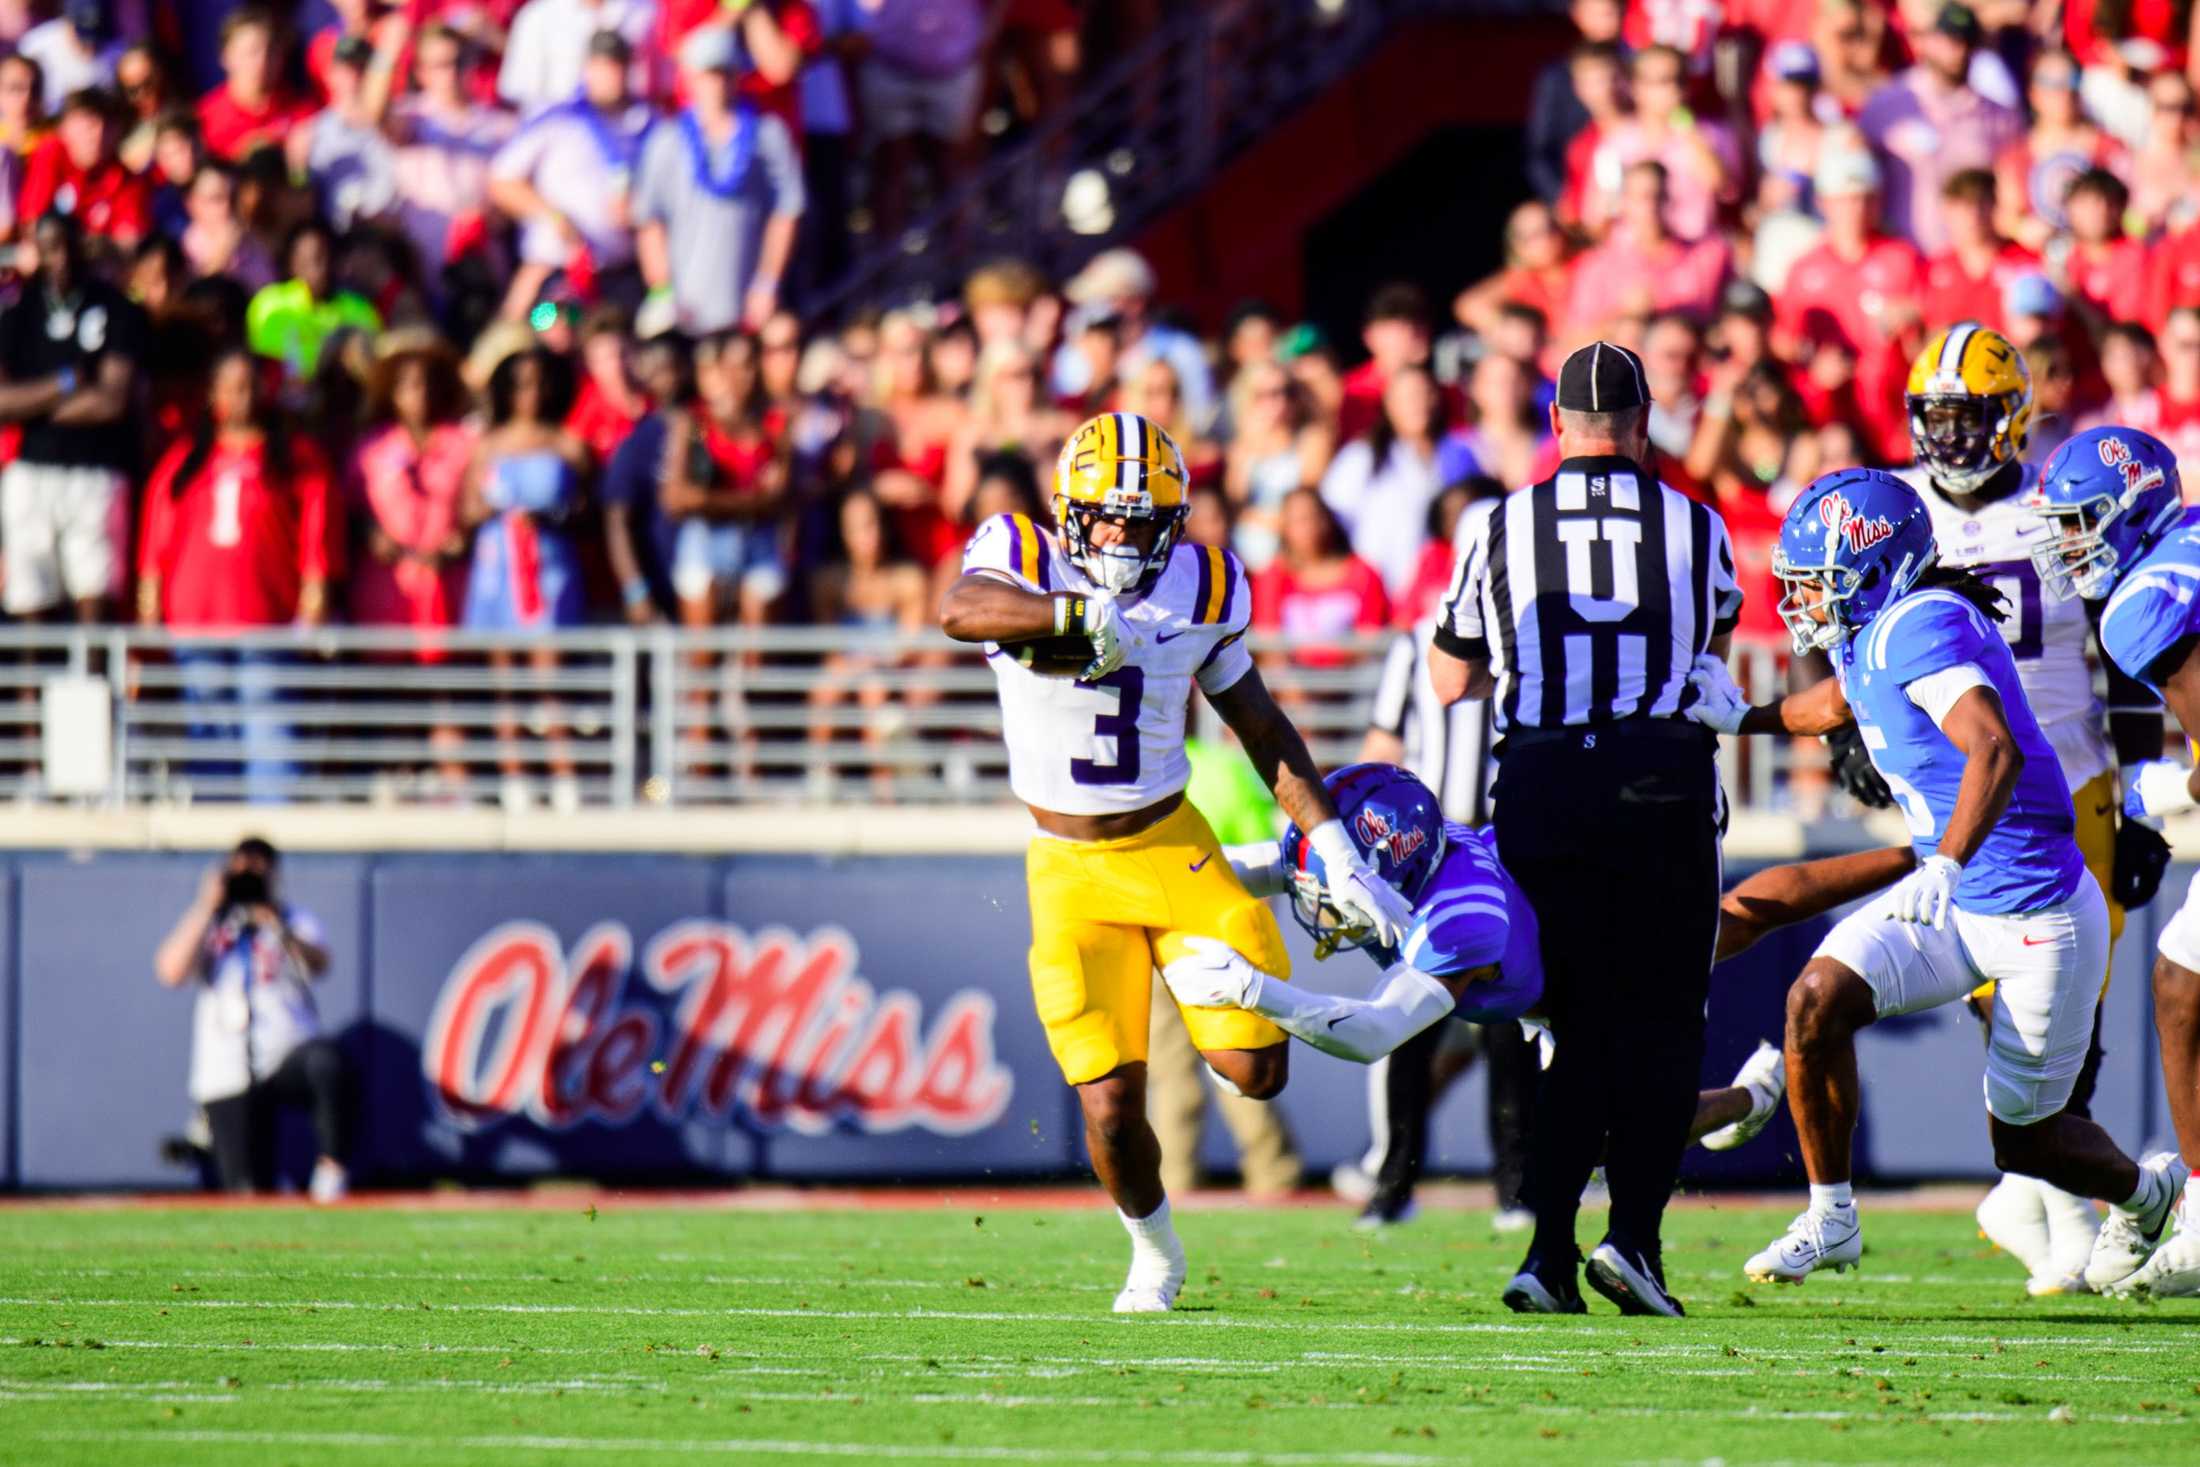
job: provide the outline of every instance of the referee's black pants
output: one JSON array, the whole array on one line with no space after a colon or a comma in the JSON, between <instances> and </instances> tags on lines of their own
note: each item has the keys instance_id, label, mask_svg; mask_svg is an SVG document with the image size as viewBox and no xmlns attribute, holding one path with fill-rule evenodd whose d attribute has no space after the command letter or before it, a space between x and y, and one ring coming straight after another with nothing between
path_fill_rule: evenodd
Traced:
<instances>
[{"instance_id":1,"label":"referee's black pants","mask_svg":"<svg viewBox=\"0 0 2200 1467\"><path fill-rule=\"evenodd\" d=\"M1681 725L1659 723L1648 731L1611 728L1512 738L1502 755L1494 819L1502 860L1537 912L1545 967L1546 1009L1557 1037L1556 1055L1538 1094L1526 1189L1541 1257L1553 1263L1576 1257L1575 1224L1581 1190L1600 1159L1611 1195L1610 1233L1617 1242L1655 1251L1694 1112L1704 1047L1706 998L1718 922L1721 805L1712 741Z\"/></svg>"}]
</instances>

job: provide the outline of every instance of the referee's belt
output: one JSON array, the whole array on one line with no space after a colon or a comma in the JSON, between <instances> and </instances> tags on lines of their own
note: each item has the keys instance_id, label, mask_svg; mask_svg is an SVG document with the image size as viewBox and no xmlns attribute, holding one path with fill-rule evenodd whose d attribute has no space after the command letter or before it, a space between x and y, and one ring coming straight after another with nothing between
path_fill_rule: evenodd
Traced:
<instances>
[{"instance_id":1,"label":"referee's belt","mask_svg":"<svg viewBox=\"0 0 2200 1467\"><path fill-rule=\"evenodd\" d=\"M1554 728L1509 726L1499 741L1499 751L1562 744L1591 749L1606 738L1635 742L1647 740L1690 744L1708 749L1716 746L1716 735L1708 727L1686 718L1635 718L1595 724L1566 725Z\"/></svg>"}]
</instances>

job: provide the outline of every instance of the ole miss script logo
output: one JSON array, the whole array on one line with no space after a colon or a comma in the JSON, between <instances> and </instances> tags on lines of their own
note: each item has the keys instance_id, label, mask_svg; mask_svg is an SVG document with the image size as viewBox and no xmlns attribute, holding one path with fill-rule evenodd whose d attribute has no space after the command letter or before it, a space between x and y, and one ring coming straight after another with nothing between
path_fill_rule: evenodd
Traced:
<instances>
[{"instance_id":1,"label":"ole miss script logo","mask_svg":"<svg viewBox=\"0 0 2200 1467\"><path fill-rule=\"evenodd\" d=\"M2097 453L2104 466L2119 471L2123 477L2127 492L2150 488L2162 482L2164 477L2160 470L2143 464L2132 453L2122 437L2109 436L2101 439L2097 445Z\"/></svg>"},{"instance_id":2,"label":"ole miss script logo","mask_svg":"<svg viewBox=\"0 0 2200 1467\"><path fill-rule=\"evenodd\" d=\"M980 989L957 991L927 1027L918 998L904 990L879 991L857 974L858 947L846 932L824 927L804 938L780 928L751 933L723 921L695 920L673 924L650 941L636 968L630 932L616 921L598 924L567 951L553 932L536 922L512 921L491 929L459 959L440 992L421 1047L424 1077L446 1117L469 1129L520 1115L557 1130L588 1120L622 1126L648 1109L666 1123L706 1116L814 1134L848 1126L874 1133L917 1127L953 1136L980 1130L1002 1116L1014 1087L1011 1072L994 1060L994 1000ZM671 1005L628 1002L636 988Z\"/></svg>"},{"instance_id":3,"label":"ole miss script logo","mask_svg":"<svg viewBox=\"0 0 2200 1467\"><path fill-rule=\"evenodd\" d=\"M1819 504L1819 516L1828 529L1840 535L1853 553L1880 542L1893 534L1895 528L1884 515L1867 520L1855 514L1848 501L1840 493L1829 493Z\"/></svg>"},{"instance_id":4,"label":"ole miss script logo","mask_svg":"<svg viewBox=\"0 0 2200 1467\"><path fill-rule=\"evenodd\" d=\"M1393 830L1386 816L1364 806L1355 817L1355 830L1361 841L1371 849L1386 855L1393 866L1401 865L1426 844L1426 833L1418 829Z\"/></svg>"}]
</instances>

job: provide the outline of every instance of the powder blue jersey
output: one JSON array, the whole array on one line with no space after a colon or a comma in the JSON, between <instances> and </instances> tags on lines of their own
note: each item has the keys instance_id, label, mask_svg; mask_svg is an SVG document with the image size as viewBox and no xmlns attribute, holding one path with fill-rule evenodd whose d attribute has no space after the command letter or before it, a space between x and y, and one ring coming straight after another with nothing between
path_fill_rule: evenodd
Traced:
<instances>
[{"instance_id":1,"label":"powder blue jersey","mask_svg":"<svg viewBox=\"0 0 2200 1467\"><path fill-rule=\"evenodd\" d=\"M1445 977L1495 963L1501 968L1498 978L1469 985L1453 1016L1478 1023L1515 1019L1540 997L1543 985L1536 914L1498 859L1494 830L1446 822L1444 856L1428 876L1417 901L1413 923L1399 949L1374 951L1385 968L1401 960L1432 976Z\"/></svg>"},{"instance_id":2,"label":"powder blue jersey","mask_svg":"<svg viewBox=\"0 0 2200 1467\"><path fill-rule=\"evenodd\" d=\"M1920 857L1935 854L1955 806L1967 758L1903 689L1922 677L1968 663L1980 669L1999 695L2009 728L2025 761L2004 814L1966 865L1954 896L1958 907L1981 916L2022 913L2055 905L2069 897L2086 871L2075 841L2072 799L2056 758L2024 695L2007 641L1982 612L1952 590L1930 589L1910 593L1889 604L1859 634L1833 649L1836 671L1871 758L1897 798Z\"/></svg>"},{"instance_id":3,"label":"powder blue jersey","mask_svg":"<svg viewBox=\"0 0 2200 1467\"><path fill-rule=\"evenodd\" d=\"M2104 651L2117 667L2159 696L2161 691L2156 679L2159 660L2183 639L2200 633L2200 509L2188 512L2155 547L2126 572L2107 601L2099 625L2099 640Z\"/></svg>"}]
</instances>

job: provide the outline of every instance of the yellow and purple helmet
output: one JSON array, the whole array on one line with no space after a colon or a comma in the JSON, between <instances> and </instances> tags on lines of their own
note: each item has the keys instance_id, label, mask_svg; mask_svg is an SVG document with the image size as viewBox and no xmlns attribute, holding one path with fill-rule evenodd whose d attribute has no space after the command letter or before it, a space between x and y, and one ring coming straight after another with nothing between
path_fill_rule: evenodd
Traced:
<instances>
[{"instance_id":1,"label":"yellow and purple helmet","mask_svg":"<svg viewBox=\"0 0 2200 1467\"><path fill-rule=\"evenodd\" d=\"M2029 372L2021 352L2000 333L1975 322L1962 322L1935 335L1915 360L1908 377L1906 400L1913 453L1938 487L1960 493L1973 492L2007 464L2020 461L2030 432L2033 403Z\"/></svg>"},{"instance_id":2,"label":"yellow and purple helmet","mask_svg":"<svg viewBox=\"0 0 2200 1467\"><path fill-rule=\"evenodd\" d=\"M1183 457L1173 438L1158 425L1135 413L1110 411L1087 420L1066 441L1058 458L1054 510L1069 558L1097 587L1121 593L1148 586L1166 565L1188 509L1188 476ZM1156 529L1144 547L1132 540L1103 549L1094 548L1090 531L1097 521L1116 519L1152 522Z\"/></svg>"}]
</instances>

